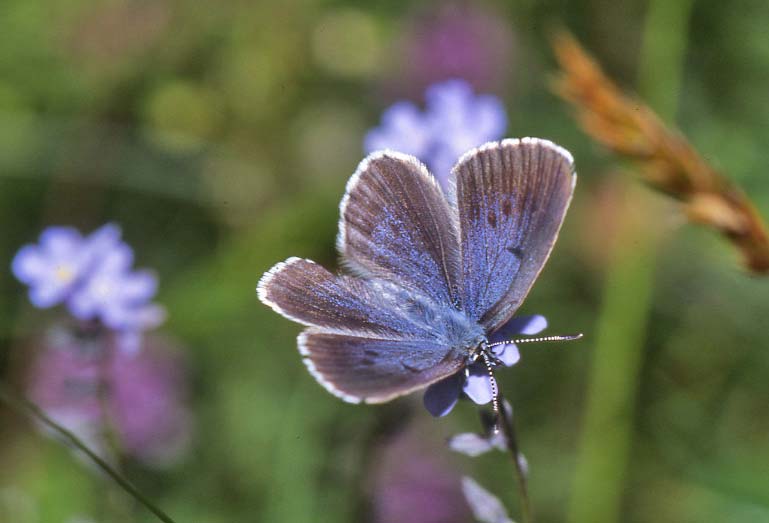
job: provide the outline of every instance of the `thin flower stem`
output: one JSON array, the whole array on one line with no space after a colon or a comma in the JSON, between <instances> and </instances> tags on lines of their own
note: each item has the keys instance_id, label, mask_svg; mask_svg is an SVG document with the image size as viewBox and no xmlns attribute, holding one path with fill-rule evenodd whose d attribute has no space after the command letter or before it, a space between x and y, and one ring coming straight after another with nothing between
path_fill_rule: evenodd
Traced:
<instances>
[{"instance_id":1,"label":"thin flower stem","mask_svg":"<svg viewBox=\"0 0 769 523\"><path fill-rule=\"evenodd\" d=\"M499 400L502 408L500 408L498 418L504 434L507 448L511 456L513 462L521 504L522 523L533 523L533 519L528 489L527 473L522 464L522 456L519 449L513 417L509 415L505 400L500 393Z\"/></svg>"},{"instance_id":2,"label":"thin flower stem","mask_svg":"<svg viewBox=\"0 0 769 523\"><path fill-rule=\"evenodd\" d=\"M57 423L35 404L15 394L4 385L0 383L0 400L19 413L32 417L57 433L68 443L85 454L92 462L108 475L123 489L151 512L161 521L165 523L176 523L174 520L145 497L131 483L87 446L73 433Z\"/></svg>"}]
</instances>

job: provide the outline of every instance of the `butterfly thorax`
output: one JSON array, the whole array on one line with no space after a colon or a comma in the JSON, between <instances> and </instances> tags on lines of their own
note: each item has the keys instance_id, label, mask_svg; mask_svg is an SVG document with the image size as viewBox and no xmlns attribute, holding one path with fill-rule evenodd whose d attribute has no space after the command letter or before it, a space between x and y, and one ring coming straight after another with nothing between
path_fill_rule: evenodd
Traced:
<instances>
[{"instance_id":1,"label":"butterfly thorax","mask_svg":"<svg viewBox=\"0 0 769 523\"><path fill-rule=\"evenodd\" d=\"M407 299L403 299L405 295L401 290L397 298L404 315L420 330L426 335L434 339L451 350L453 356L459 358L468 358L481 346L485 346L487 342L484 328L476 321L471 318L463 311L458 309L453 304L438 304L427 298L413 293L409 294Z\"/></svg>"}]
</instances>

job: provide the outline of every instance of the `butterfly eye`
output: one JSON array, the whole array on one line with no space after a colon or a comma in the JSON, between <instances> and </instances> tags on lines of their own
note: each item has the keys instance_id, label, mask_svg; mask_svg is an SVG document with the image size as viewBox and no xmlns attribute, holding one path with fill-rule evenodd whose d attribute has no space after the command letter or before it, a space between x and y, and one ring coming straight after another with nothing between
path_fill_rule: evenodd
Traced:
<instances>
[{"instance_id":1,"label":"butterfly eye","mask_svg":"<svg viewBox=\"0 0 769 523\"><path fill-rule=\"evenodd\" d=\"M468 365L477 362L487 350L488 345L486 341L484 341L470 349L467 360ZM465 370L467 371L467 367Z\"/></svg>"}]
</instances>

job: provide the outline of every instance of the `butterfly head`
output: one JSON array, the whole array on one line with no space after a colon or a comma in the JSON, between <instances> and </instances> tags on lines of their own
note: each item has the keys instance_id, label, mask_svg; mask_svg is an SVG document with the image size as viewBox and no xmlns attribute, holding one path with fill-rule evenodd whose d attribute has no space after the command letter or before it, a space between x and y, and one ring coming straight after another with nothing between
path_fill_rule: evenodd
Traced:
<instances>
[{"instance_id":1,"label":"butterfly head","mask_svg":"<svg viewBox=\"0 0 769 523\"><path fill-rule=\"evenodd\" d=\"M485 337L468 350L467 365L473 364L480 359L487 360L492 364L492 368L503 363L503 362L497 358L492 350L492 346Z\"/></svg>"}]
</instances>

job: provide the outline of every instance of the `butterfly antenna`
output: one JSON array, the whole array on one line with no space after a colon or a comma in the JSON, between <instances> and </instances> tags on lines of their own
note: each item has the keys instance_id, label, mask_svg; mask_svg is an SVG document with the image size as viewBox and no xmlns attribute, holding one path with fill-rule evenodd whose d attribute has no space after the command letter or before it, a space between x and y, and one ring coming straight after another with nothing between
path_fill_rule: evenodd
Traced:
<instances>
[{"instance_id":1,"label":"butterfly antenna","mask_svg":"<svg viewBox=\"0 0 769 523\"><path fill-rule=\"evenodd\" d=\"M565 335L556 335L528 338L517 338L510 340L492 343L487 346L491 347L508 344L534 343L545 342L572 341L581 339L583 336L582 332L577 334Z\"/></svg>"},{"instance_id":2,"label":"butterfly antenna","mask_svg":"<svg viewBox=\"0 0 769 523\"><path fill-rule=\"evenodd\" d=\"M499 433L499 417L500 413L499 404L499 395L498 386L493 371L493 367L489 357L488 353L484 351L481 354L487 369L492 392L492 404L494 423L494 434Z\"/></svg>"}]
</instances>

